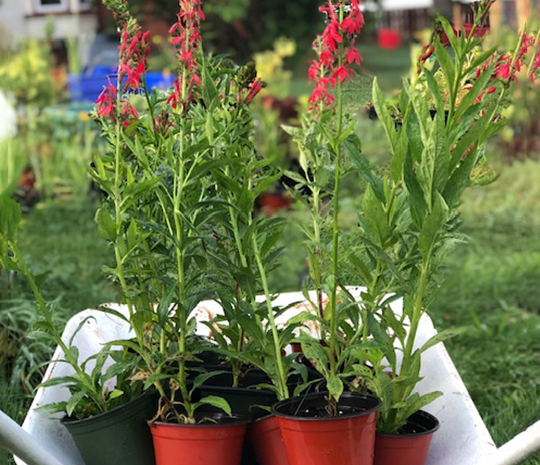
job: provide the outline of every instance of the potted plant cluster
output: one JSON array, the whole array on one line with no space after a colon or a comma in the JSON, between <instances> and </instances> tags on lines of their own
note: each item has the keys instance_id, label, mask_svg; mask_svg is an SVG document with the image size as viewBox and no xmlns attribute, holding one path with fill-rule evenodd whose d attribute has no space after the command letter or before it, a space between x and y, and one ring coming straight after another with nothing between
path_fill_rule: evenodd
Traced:
<instances>
[{"instance_id":1,"label":"potted plant cluster","mask_svg":"<svg viewBox=\"0 0 540 465\"><path fill-rule=\"evenodd\" d=\"M484 144L504 125L500 110L508 103L507 92L522 69L534 80L540 68L539 38L522 32L513 53L484 49L475 29L483 26L492 1L482 1L470 34L457 34L443 18L419 60L417 76L406 81L396 100L389 102L374 81L373 103L388 140L392 160L385 171L375 170L362 152L355 114L344 105L345 84L361 61L355 42L365 23L359 0L329 3L321 8L327 19L325 30L313 43L317 55L308 74L316 86L301 127L285 127L298 145L301 173L285 173L296 182L291 192L310 220L301 224L310 274L304 290L304 311L282 326L276 322L287 309L275 305L267 277L285 259L278 244L285 218L257 215L256 200L284 175L271 161L260 154L253 143L253 115L249 105L263 87L253 65L239 67L225 57L204 54L200 31L204 15L200 0L180 0L178 19L170 31L179 63L173 88L165 91L146 87L149 40L123 0L103 0L116 19L121 37L118 79L102 91L94 116L101 123L109 151L95 159L91 176L105 194L95 219L115 258L107 273L120 289L125 311L101 308L131 328L131 339L110 341L101 352L81 361L74 339L63 341L51 307L41 296L41 280L33 276L16 241L21 214L19 206L5 194L0 195L0 266L26 276L44 320L38 326L56 341L73 374L45 382L42 387L65 386L71 394L68 401L47 408L62 415L87 465L175 465L183 461L194 465L301 465L419 465L424 463L439 420L422 410L441 394L418 395L415 390L421 379L422 353L457 333L446 330L419 347L417 337L421 319L429 310L443 258L459 238L459 205L465 188L490 181ZM353 252L344 253L340 216L341 185L346 176L354 176L363 199L359 215L358 241ZM215 300L223 310L198 323L197 310L204 301ZM342 265L352 266L358 276L355 283L343 282ZM364 286L359 297L348 290L348 284ZM402 300L403 312L395 313L390 304ZM255 450L242 451L246 442Z\"/></svg>"}]
</instances>

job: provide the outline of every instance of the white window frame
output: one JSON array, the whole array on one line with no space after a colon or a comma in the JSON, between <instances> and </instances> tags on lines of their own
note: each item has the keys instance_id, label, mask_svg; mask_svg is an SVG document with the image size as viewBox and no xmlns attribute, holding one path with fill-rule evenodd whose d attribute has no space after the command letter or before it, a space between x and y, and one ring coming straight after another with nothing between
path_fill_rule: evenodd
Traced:
<instances>
[{"instance_id":1,"label":"white window frame","mask_svg":"<svg viewBox=\"0 0 540 465\"><path fill-rule=\"evenodd\" d=\"M69 5L69 0L60 0L60 3L57 5L43 5L40 0L33 0L34 12L39 14L56 13L61 13L69 11L70 3Z\"/></svg>"}]
</instances>

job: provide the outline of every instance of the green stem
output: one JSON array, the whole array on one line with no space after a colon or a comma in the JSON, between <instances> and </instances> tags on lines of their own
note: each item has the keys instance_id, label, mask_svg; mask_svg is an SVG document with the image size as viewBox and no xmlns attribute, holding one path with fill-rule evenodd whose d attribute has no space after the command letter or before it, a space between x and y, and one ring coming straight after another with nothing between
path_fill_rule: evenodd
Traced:
<instances>
[{"instance_id":1,"label":"green stem","mask_svg":"<svg viewBox=\"0 0 540 465\"><path fill-rule=\"evenodd\" d=\"M277 384L279 400L286 400L289 396L289 392L287 384L287 379L283 363L281 351L281 347L278 330L275 320L271 296L269 290L266 273L261 257L258 243L254 234L252 240L256 260L260 275L265 295L268 317L271 328L275 349L276 362L278 370L279 379Z\"/></svg>"},{"instance_id":2,"label":"green stem","mask_svg":"<svg viewBox=\"0 0 540 465\"><path fill-rule=\"evenodd\" d=\"M331 316L330 327L330 369L333 376L337 376L337 360L338 356L337 337L338 330L337 325L338 320L337 309L338 268L339 264L339 207L342 172L341 159L341 143L336 143L334 150L336 159L335 162L335 180L333 198L333 218L332 241L332 270L333 280L330 299ZM337 114L338 112L338 123L336 137L339 141L343 130L343 106L342 83L338 81L337 97L338 103ZM339 68L343 63L343 44L340 44L339 51ZM343 18L343 5L341 5L341 21Z\"/></svg>"},{"instance_id":3,"label":"green stem","mask_svg":"<svg viewBox=\"0 0 540 465\"><path fill-rule=\"evenodd\" d=\"M176 233L176 242L175 246L177 266L178 298L179 326L179 350L180 354L179 369L179 382L184 406L189 417L193 416L193 410L190 397L186 383L186 359L185 361L186 347L187 315L185 306L186 300L184 241L180 205L185 181L184 176L184 144L185 132L183 120L180 137L180 152L178 160L178 170L179 176L175 178L174 211L174 225Z\"/></svg>"}]
</instances>

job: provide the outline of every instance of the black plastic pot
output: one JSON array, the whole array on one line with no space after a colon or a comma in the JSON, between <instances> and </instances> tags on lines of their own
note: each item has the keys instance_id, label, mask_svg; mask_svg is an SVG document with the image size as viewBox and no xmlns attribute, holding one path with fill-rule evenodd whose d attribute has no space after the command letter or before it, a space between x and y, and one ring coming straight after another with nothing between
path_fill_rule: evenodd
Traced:
<instances>
[{"instance_id":1,"label":"black plastic pot","mask_svg":"<svg viewBox=\"0 0 540 465\"><path fill-rule=\"evenodd\" d=\"M86 465L155 465L155 459L152 438L147 423L154 415L154 406L149 392L136 400L103 414L88 419L76 421L63 420L63 423L72 436Z\"/></svg>"},{"instance_id":2,"label":"black plastic pot","mask_svg":"<svg viewBox=\"0 0 540 465\"><path fill-rule=\"evenodd\" d=\"M209 379L205 384L214 386L229 387L233 386L233 376L230 366L214 365L206 365L203 369L207 372L223 372ZM260 384L267 384L272 383L265 373L259 370L253 368L244 373L242 378L240 387L245 388L256 386Z\"/></svg>"},{"instance_id":3,"label":"black plastic pot","mask_svg":"<svg viewBox=\"0 0 540 465\"><path fill-rule=\"evenodd\" d=\"M264 416L268 415L268 411L255 407L260 406L271 407L277 400L276 394L269 390L259 390L252 388L236 388L210 385L208 386L203 386L199 388L199 393L202 398L209 396L217 396L225 399L229 404L233 413L239 415L247 416L253 421Z\"/></svg>"},{"instance_id":4,"label":"black plastic pot","mask_svg":"<svg viewBox=\"0 0 540 465\"><path fill-rule=\"evenodd\" d=\"M434 433L438 430L440 425L437 418L424 411L419 411L410 417L407 423L397 434L391 435L377 433L374 465L423 465L426 461L429 449Z\"/></svg>"}]
</instances>

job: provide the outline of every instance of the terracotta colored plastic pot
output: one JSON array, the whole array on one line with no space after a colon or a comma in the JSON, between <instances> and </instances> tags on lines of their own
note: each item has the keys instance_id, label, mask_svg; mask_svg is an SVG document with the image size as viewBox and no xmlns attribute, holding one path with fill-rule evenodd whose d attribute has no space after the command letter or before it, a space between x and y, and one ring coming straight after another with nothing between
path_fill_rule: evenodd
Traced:
<instances>
[{"instance_id":1,"label":"terracotta colored plastic pot","mask_svg":"<svg viewBox=\"0 0 540 465\"><path fill-rule=\"evenodd\" d=\"M77 421L64 421L63 423L72 436L86 465L154 465L154 453L151 435L148 430L147 423L153 416L155 412L151 394L147 393L138 399L108 412L88 419Z\"/></svg>"},{"instance_id":2,"label":"terracotta colored plastic pot","mask_svg":"<svg viewBox=\"0 0 540 465\"><path fill-rule=\"evenodd\" d=\"M276 404L273 408L273 413L279 417L280 426L290 465L372 465L374 453L377 415L381 402L373 396L350 393L344 393L338 405L340 417L329 417L326 411L328 392L297 397Z\"/></svg>"},{"instance_id":3,"label":"terracotta colored plastic pot","mask_svg":"<svg viewBox=\"0 0 540 465\"><path fill-rule=\"evenodd\" d=\"M287 454L285 448L278 418L272 415L260 419L252 423L248 428L248 439L251 444L260 465L289 465Z\"/></svg>"},{"instance_id":4,"label":"terracotta colored plastic pot","mask_svg":"<svg viewBox=\"0 0 540 465\"><path fill-rule=\"evenodd\" d=\"M421 411L413 415L399 434L395 435L391 435L377 434L374 465L424 465L426 461L430 445L434 434L439 428L439 421L433 416L425 412Z\"/></svg>"},{"instance_id":5,"label":"terracotta colored plastic pot","mask_svg":"<svg viewBox=\"0 0 540 465\"><path fill-rule=\"evenodd\" d=\"M380 29L378 32L378 40L380 48L388 50L393 50L398 49L401 45L402 40L401 38L401 34L399 30L391 29Z\"/></svg>"},{"instance_id":6,"label":"terracotta colored plastic pot","mask_svg":"<svg viewBox=\"0 0 540 465\"><path fill-rule=\"evenodd\" d=\"M243 443L246 432L248 420L240 416L229 417L214 414L210 417L218 423L187 425L181 425L156 422L149 425L153 437L155 453L156 465L178 465L182 464L197 465L240 465Z\"/></svg>"}]
</instances>

